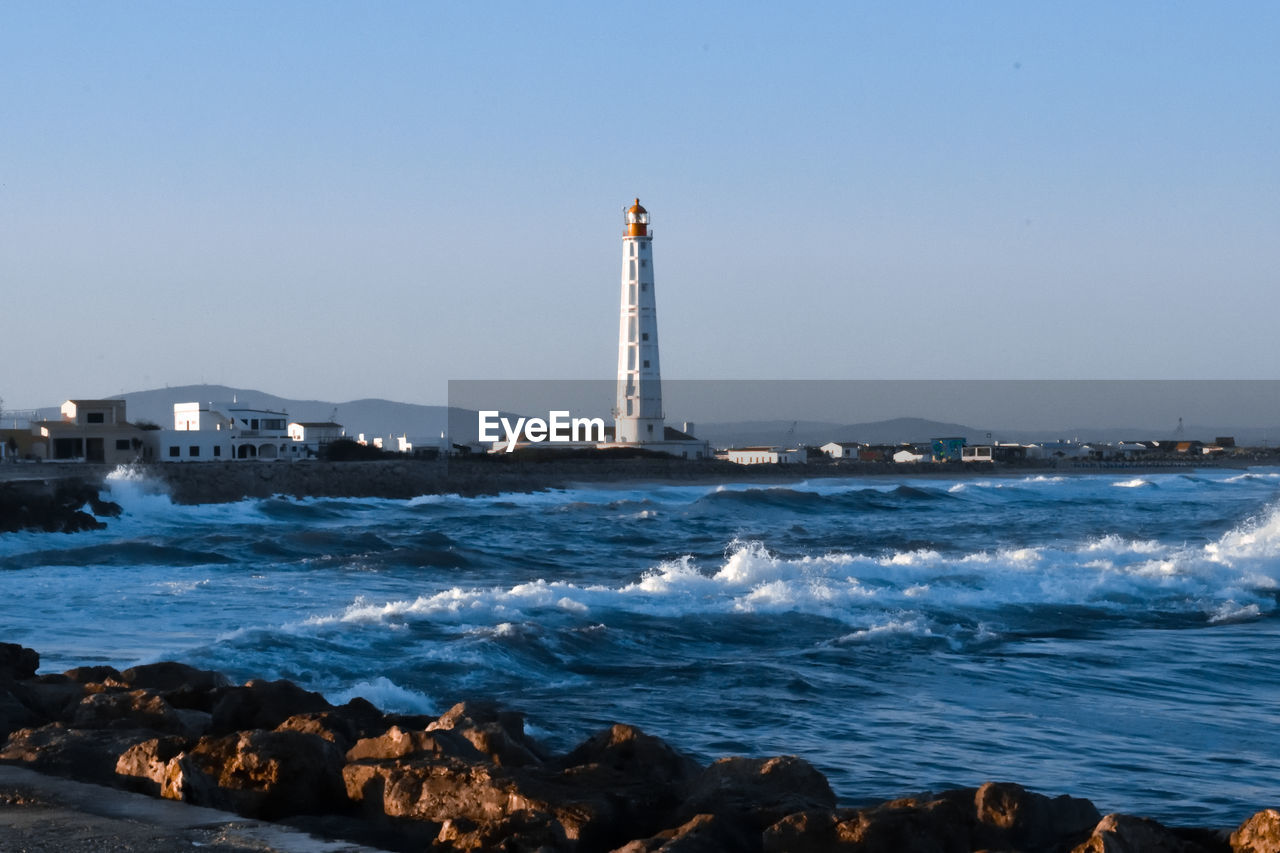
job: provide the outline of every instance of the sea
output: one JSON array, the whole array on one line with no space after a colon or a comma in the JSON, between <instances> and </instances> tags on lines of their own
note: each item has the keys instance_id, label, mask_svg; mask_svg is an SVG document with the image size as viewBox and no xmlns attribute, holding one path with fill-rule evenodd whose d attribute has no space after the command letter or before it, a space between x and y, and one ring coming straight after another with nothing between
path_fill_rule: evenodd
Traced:
<instances>
[{"instance_id":1,"label":"sea","mask_svg":"<svg viewBox=\"0 0 1280 853\"><path fill-rule=\"evenodd\" d=\"M65 534L25 532L0 535L2 638L38 649L44 673L85 665L177 660L243 679L289 679L338 703L360 695L387 711L439 714L461 699L490 700L526 713L529 732L561 751L613 722L631 723L706 763L721 756L795 754L818 766L846 806L1003 779L1046 794L1088 797L1103 811L1141 814L1175 825L1230 826L1280 798L1280 468L1050 476L856 477L764 485L617 484L485 497L430 495L408 500L270 498L215 505L175 505L145 474L119 468L107 482L123 513L100 531Z\"/></svg>"}]
</instances>

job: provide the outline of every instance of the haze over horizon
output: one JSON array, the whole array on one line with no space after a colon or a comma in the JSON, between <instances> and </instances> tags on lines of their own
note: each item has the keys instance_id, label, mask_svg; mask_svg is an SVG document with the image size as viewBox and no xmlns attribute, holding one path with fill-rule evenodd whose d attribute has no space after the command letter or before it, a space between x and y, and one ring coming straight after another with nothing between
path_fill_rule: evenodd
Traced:
<instances>
[{"instance_id":1,"label":"haze over horizon","mask_svg":"<svg viewBox=\"0 0 1280 853\"><path fill-rule=\"evenodd\" d=\"M665 379L1271 379L1280 353L1268 306L1280 270L1279 55L1272 49L1280 8L1261 2L1176 9L1157 3L879 7L835 2L798 6L646 3L643 7L301 3L8 3L0 15L0 110L0 282L0 398L13 410L109 392L208 382L265 389L295 399L445 402L447 380L613 376L622 207L637 195L650 211Z\"/></svg>"}]
</instances>

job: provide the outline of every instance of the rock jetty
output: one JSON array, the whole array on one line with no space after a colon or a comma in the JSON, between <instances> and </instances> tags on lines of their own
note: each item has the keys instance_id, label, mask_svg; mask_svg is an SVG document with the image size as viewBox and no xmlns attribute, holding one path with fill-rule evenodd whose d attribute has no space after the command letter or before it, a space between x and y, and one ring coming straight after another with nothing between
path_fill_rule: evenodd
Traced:
<instances>
[{"instance_id":1,"label":"rock jetty","mask_svg":"<svg viewBox=\"0 0 1280 853\"><path fill-rule=\"evenodd\" d=\"M73 532L103 528L107 524L100 519L120 516L120 505L101 498L99 479L74 477L0 482L0 533L26 529L41 530L47 532Z\"/></svg>"},{"instance_id":2,"label":"rock jetty","mask_svg":"<svg viewBox=\"0 0 1280 853\"><path fill-rule=\"evenodd\" d=\"M840 808L824 775L797 757L724 758L704 766L658 738L621 723L598 732L565 754L553 754L526 732L521 714L482 703L460 703L438 717L384 713L362 698L338 706L289 682L255 680L236 686L220 674L170 662L117 670L108 666L79 667L60 674L38 675L39 655L19 645L0 643L0 761L52 774L289 824L315 833L394 851L454 851L684 853L743 851L750 853L890 853L970 851L1280 853L1280 811L1264 809L1236 828L1173 829L1139 817L1101 814L1090 801L1066 796L1051 798L1007 782L917 796L865 808Z\"/></svg>"}]
</instances>

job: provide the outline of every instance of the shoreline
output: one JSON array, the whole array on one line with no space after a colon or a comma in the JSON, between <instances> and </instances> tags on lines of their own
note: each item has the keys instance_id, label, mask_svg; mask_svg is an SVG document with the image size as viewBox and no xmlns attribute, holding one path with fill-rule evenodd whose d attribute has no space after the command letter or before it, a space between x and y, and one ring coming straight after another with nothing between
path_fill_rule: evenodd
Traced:
<instances>
[{"instance_id":1,"label":"shoreline","mask_svg":"<svg viewBox=\"0 0 1280 853\"><path fill-rule=\"evenodd\" d=\"M168 661L119 671L109 666L79 667L60 674L39 674L39 654L15 644L0 643L0 826L28 827L40 821L34 810L53 808L59 830L36 839L63 853L103 848L67 846L75 830L118 833L140 853L173 849L130 827L152 821L189 846L193 828L220 832L200 838L215 851L510 850L577 853L738 850L767 853L998 849L1082 853L1116 850L1176 850L1185 853L1242 853L1280 850L1280 812L1265 807L1236 827L1175 827L1132 816L1101 813L1090 801L1067 795L1048 797L1008 781L905 797L865 807L841 807L822 773L799 757L723 758L703 766L666 742L622 723L606 727L563 754L553 754L525 732L522 713L482 703L460 703L439 716L387 714L360 698L338 706L287 681L232 683L219 674ZM104 806L115 794L41 795L59 784L8 770L14 767L135 793ZM191 805L236 813L213 816L179 811ZM236 833L259 827L249 847ZM104 813L131 823L100 825ZM154 808L168 811L164 820L148 818Z\"/></svg>"},{"instance_id":2,"label":"shoreline","mask_svg":"<svg viewBox=\"0 0 1280 853\"><path fill-rule=\"evenodd\" d=\"M1188 473L1206 469L1244 470L1276 461L1270 457L1156 461L1037 464L969 463L847 463L823 461L808 464L747 466L716 460L695 461L653 458L492 458L436 460L397 459L357 461L155 463L127 467L126 473L161 489L178 505L230 503L251 498L367 498L408 499L428 495L489 496L532 493L552 489L657 486L774 485L833 480L855 481L876 478L918 480ZM109 478L120 470L114 466L79 463L0 466L0 533L25 529L68 532L106 527L106 519L119 515L120 507L102 498Z\"/></svg>"}]
</instances>

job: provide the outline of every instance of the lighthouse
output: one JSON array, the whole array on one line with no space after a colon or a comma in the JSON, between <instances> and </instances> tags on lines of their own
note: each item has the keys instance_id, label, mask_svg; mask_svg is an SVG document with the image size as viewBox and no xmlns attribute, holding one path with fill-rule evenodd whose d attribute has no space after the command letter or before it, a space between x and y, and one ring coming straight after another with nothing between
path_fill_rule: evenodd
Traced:
<instances>
[{"instance_id":1,"label":"lighthouse","mask_svg":"<svg viewBox=\"0 0 1280 853\"><path fill-rule=\"evenodd\" d=\"M615 418L615 441L619 443L637 443L660 442L664 441L664 416L662 402L652 252L652 235L649 230L649 215L638 199L624 214L623 248L616 406L613 413Z\"/></svg>"}]
</instances>

